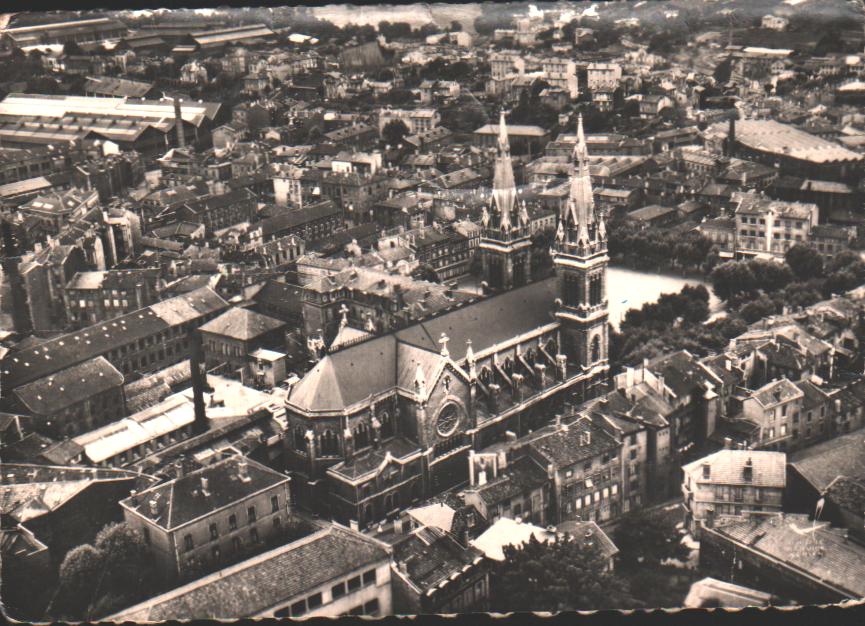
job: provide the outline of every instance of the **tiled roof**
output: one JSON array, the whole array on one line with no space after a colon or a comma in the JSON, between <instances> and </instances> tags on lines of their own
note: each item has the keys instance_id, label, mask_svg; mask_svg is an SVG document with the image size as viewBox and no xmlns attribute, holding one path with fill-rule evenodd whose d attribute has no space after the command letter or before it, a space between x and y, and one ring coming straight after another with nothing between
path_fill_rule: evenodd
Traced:
<instances>
[{"instance_id":1,"label":"tiled roof","mask_svg":"<svg viewBox=\"0 0 865 626\"><path fill-rule=\"evenodd\" d=\"M211 465L156 486L122 502L125 507L154 522L163 528L170 530L222 508L241 501L254 493L288 482L287 477L259 463L237 456L232 456ZM242 479L241 466L245 462L247 480ZM208 478L207 492L203 491L202 478ZM150 502L156 502L155 514Z\"/></svg>"},{"instance_id":2,"label":"tiled roof","mask_svg":"<svg viewBox=\"0 0 865 626\"><path fill-rule=\"evenodd\" d=\"M814 524L807 515L779 514L763 518L755 517L745 521L732 518L717 521L714 529L717 533L734 540L767 557L780 561L800 575L812 577L836 588L848 597L857 599L865 597L865 548L847 540L844 532L830 527L827 523Z\"/></svg>"},{"instance_id":3,"label":"tiled roof","mask_svg":"<svg viewBox=\"0 0 865 626\"><path fill-rule=\"evenodd\" d=\"M13 388L36 380L70 366L107 353L116 347L124 346L169 328L192 321L225 308L229 305L210 288L206 287L186 294L168 299L148 307L47 341L38 346L8 355L0 364L5 384Z\"/></svg>"},{"instance_id":4,"label":"tiled roof","mask_svg":"<svg viewBox=\"0 0 865 626\"><path fill-rule=\"evenodd\" d=\"M557 532L564 533L571 536L577 541L586 546L593 543L598 547L602 558L608 559L619 553L619 549L602 529L593 521L582 521L568 520L556 526Z\"/></svg>"},{"instance_id":5,"label":"tiled roof","mask_svg":"<svg viewBox=\"0 0 865 626\"><path fill-rule=\"evenodd\" d=\"M404 574L421 593L436 589L459 576L466 567L480 562L483 556L479 550L471 546L463 547L449 534L437 528L431 527L421 527L393 546L393 557L396 564L397 575L403 574L400 568L405 567Z\"/></svg>"},{"instance_id":6,"label":"tiled roof","mask_svg":"<svg viewBox=\"0 0 865 626\"><path fill-rule=\"evenodd\" d=\"M597 456L605 452L611 452L617 450L619 443L605 430L590 419L581 417L570 423L557 428L553 428L531 442L531 447L544 458L555 465L557 469L563 469L583 460Z\"/></svg>"},{"instance_id":7,"label":"tiled roof","mask_svg":"<svg viewBox=\"0 0 865 626\"><path fill-rule=\"evenodd\" d=\"M389 551L386 545L336 524L332 524L301 539L195 581L185 586L137 605L110 617L109 621L150 621L230 618L239 618L255 616L357 569L376 566L387 562Z\"/></svg>"},{"instance_id":8,"label":"tiled roof","mask_svg":"<svg viewBox=\"0 0 865 626\"><path fill-rule=\"evenodd\" d=\"M400 436L386 442L379 447L370 448L355 455L348 461L341 462L331 467L329 471L341 476L352 480L378 470L384 463L387 458L398 459L405 459L416 454L420 453L420 448L413 442Z\"/></svg>"},{"instance_id":9,"label":"tiled roof","mask_svg":"<svg viewBox=\"0 0 865 626\"><path fill-rule=\"evenodd\" d=\"M529 457L522 457L509 465L494 478L490 479L486 484L468 489L471 491L476 491L488 506L493 506L519 496L525 495L547 483L549 479L545 470L539 466L535 460Z\"/></svg>"},{"instance_id":10,"label":"tiled roof","mask_svg":"<svg viewBox=\"0 0 865 626\"><path fill-rule=\"evenodd\" d=\"M803 392L794 384L786 378L783 378L768 384L755 391L752 396L764 407L769 407L781 403L789 401L802 396Z\"/></svg>"},{"instance_id":11,"label":"tiled roof","mask_svg":"<svg viewBox=\"0 0 865 626\"><path fill-rule=\"evenodd\" d=\"M806 480L813 485L816 490L822 491L839 476L845 476L865 482L865 434L859 431L837 437L791 454L790 465Z\"/></svg>"},{"instance_id":12,"label":"tiled roof","mask_svg":"<svg viewBox=\"0 0 865 626\"><path fill-rule=\"evenodd\" d=\"M20 386L14 390L16 397L35 415L51 416L92 397L123 385L124 379L123 375L103 357L100 356L59 371L54 374Z\"/></svg>"},{"instance_id":13,"label":"tiled roof","mask_svg":"<svg viewBox=\"0 0 865 626\"><path fill-rule=\"evenodd\" d=\"M245 341L249 341L285 326L284 322L245 308L235 307L227 311L200 327L201 331Z\"/></svg>"},{"instance_id":14,"label":"tiled roof","mask_svg":"<svg viewBox=\"0 0 865 626\"><path fill-rule=\"evenodd\" d=\"M761 487L770 487L783 488L786 484L786 454L782 452L777 452L758 450L731 450L724 449L683 466L683 472L699 483L725 484L730 485L749 484ZM750 481L744 480L744 470L750 461L752 469L752 477ZM703 478L703 468L707 464L710 468L710 478Z\"/></svg>"},{"instance_id":15,"label":"tiled roof","mask_svg":"<svg viewBox=\"0 0 865 626\"><path fill-rule=\"evenodd\" d=\"M835 143L799 130L792 126L772 120L738 120L736 124L735 134L737 142L753 149L816 163L822 163L844 161L861 161L864 157ZM726 122L709 128L709 132L724 132L719 130L726 126Z\"/></svg>"}]
</instances>

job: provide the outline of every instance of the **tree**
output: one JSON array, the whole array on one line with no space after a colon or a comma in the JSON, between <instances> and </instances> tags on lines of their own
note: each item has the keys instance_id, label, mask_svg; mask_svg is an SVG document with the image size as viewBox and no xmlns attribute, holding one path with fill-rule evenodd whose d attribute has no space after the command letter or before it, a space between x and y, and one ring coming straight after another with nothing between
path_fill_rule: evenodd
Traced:
<instances>
[{"instance_id":1,"label":"tree","mask_svg":"<svg viewBox=\"0 0 865 626\"><path fill-rule=\"evenodd\" d=\"M141 586L150 575L150 567L145 543L141 534L124 522L106 525L97 535L94 544L95 548L105 555L105 573L111 582L110 587L116 590L124 591Z\"/></svg>"},{"instance_id":2,"label":"tree","mask_svg":"<svg viewBox=\"0 0 865 626\"><path fill-rule=\"evenodd\" d=\"M823 261L816 249L812 246L801 243L796 243L785 253L785 261L797 278L801 280L807 280L820 277L823 273Z\"/></svg>"},{"instance_id":3,"label":"tree","mask_svg":"<svg viewBox=\"0 0 865 626\"><path fill-rule=\"evenodd\" d=\"M504 548L505 560L496 566L493 571L498 583L491 598L491 605L501 612L520 611L562 611L567 610L617 608L630 604L630 597L622 582L606 571L604 560L596 542L589 543L564 535L551 541L541 542L532 535L529 541L521 547L508 546Z\"/></svg>"},{"instance_id":4,"label":"tree","mask_svg":"<svg viewBox=\"0 0 865 626\"><path fill-rule=\"evenodd\" d=\"M393 119L385 125L382 131L382 136L384 140L388 145L395 146L399 145L403 140L405 136L409 134L409 129L405 123L400 119Z\"/></svg>"},{"instance_id":5,"label":"tree","mask_svg":"<svg viewBox=\"0 0 865 626\"><path fill-rule=\"evenodd\" d=\"M623 565L627 567L638 567L642 564L659 564L666 559L685 559L688 555L688 550L682 546L676 537L672 536L660 514L642 511L635 511L622 517L614 532L614 542L620 550L619 557Z\"/></svg>"},{"instance_id":6,"label":"tree","mask_svg":"<svg viewBox=\"0 0 865 626\"><path fill-rule=\"evenodd\" d=\"M54 615L75 619L84 618L97 590L101 573L104 565L104 554L90 544L85 544L68 551L59 568L59 587L58 592L49 610Z\"/></svg>"},{"instance_id":7,"label":"tree","mask_svg":"<svg viewBox=\"0 0 865 626\"><path fill-rule=\"evenodd\" d=\"M759 297L748 302L739 309L739 313L746 323L753 323L776 313L776 306L772 298L765 294L761 294Z\"/></svg>"}]
</instances>

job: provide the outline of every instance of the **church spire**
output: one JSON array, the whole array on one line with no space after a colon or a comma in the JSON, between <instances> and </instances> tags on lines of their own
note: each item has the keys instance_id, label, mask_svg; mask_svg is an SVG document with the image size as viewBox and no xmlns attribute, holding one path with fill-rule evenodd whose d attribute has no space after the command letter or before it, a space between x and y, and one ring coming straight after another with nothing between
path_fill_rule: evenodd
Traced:
<instances>
[{"instance_id":1,"label":"church spire","mask_svg":"<svg viewBox=\"0 0 865 626\"><path fill-rule=\"evenodd\" d=\"M590 233L595 231L595 211L591 179L588 163L588 152L583 127L582 115L578 115L577 138L573 154L573 171L568 202L562 220L569 235L572 233L576 235L576 239L573 243L584 245L590 243Z\"/></svg>"},{"instance_id":2,"label":"church spire","mask_svg":"<svg viewBox=\"0 0 865 626\"><path fill-rule=\"evenodd\" d=\"M496 224L501 230L509 230L512 226L511 217L516 201L516 189L510 153L509 141L504 110L500 114L498 145L498 153L495 161L493 183L493 202L497 211Z\"/></svg>"}]
</instances>

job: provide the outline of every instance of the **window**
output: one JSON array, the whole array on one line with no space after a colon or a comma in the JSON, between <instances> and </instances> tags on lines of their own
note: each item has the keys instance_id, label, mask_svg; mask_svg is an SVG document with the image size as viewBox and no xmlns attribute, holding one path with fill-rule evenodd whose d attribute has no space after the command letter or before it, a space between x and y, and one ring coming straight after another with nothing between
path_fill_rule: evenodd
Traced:
<instances>
[{"instance_id":1,"label":"window","mask_svg":"<svg viewBox=\"0 0 865 626\"><path fill-rule=\"evenodd\" d=\"M144 539L145 543L148 544L150 543L150 535L149 530L146 526L142 528L142 532Z\"/></svg>"},{"instance_id":2,"label":"window","mask_svg":"<svg viewBox=\"0 0 865 626\"><path fill-rule=\"evenodd\" d=\"M600 491L596 491L594 494L594 500L596 503L600 501L601 496L601 492Z\"/></svg>"},{"instance_id":3,"label":"window","mask_svg":"<svg viewBox=\"0 0 865 626\"><path fill-rule=\"evenodd\" d=\"M376 583L376 570L372 569L367 571L363 573L362 578L362 584L365 586Z\"/></svg>"},{"instance_id":4,"label":"window","mask_svg":"<svg viewBox=\"0 0 865 626\"><path fill-rule=\"evenodd\" d=\"M278 496L274 496L271 498L272 512L278 512L279 510L279 500Z\"/></svg>"},{"instance_id":5,"label":"window","mask_svg":"<svg viewBox=\"0 0 865 626\"><path fill-rule=\"evenodd\" d=\"M242 546L242 540L238 537L234 537L232 541L233 541L233 545L235 550L237 551L241 550Z\"/></svg>"},{"instance_id":6,"label":"window","mask_svg":"<svg viewBox=\"0 0 865 626\"><path fill-rule=\"evenodd\" d=\"M346 583L342 582L338 584L333 586L331 590L332 596L335 599L344 596L346 593L345 584Z\"/></svg>"},{"instance_id":7,"label":"window","mask_svg":"<svg viewBox=\"0 0 865 626\"><path fill-rule=\"evenodd\" d=\"M248 519L248 523L252 523L256 521L256 513L254 505L247 508Z\"/></svg>"},{"instance_id":8,"label":"window","mask_svg":"<svg viewBox=\"0 0 865 626\"><path fill-rule=\"evenodd\" d=\"M707 464L702 465L703 474L703 478L707 479L711 477L711 466Z\"/></svg>"},{"instance_id":9,"label":"window","mask_svg":"<svg viewBox=\"0 0 865 626\"><path fill-rule=\"evenodd\" d=\"M184 536L184 541L185 549L187 552L193 550L194 546L193 537L189 534L188 534Z\"/></svg>"},{"instance_id":10,"label":"window","mask_svg":"<svg viewBox=\"0 0 865 626\"><path fill-rule=\"evenodd\" d=\"M361 576L356 576L349 579L347 584L349 592L359 589L361 586Z\"/></svg>"},{"instance_id":11,"label":"window","mask_svg":"<svg viewBox=\"0 0 865 626\"><path fill-rule=\"evenodd\" d=\"M372 615L370 616L378 615L379 611L379 599L375 598L363 604L363 613L366 615Z\"/></svg>"},{"instance_id":12,"label":"window","mask_svg":"<svg viewBox=\"0 0 865 626\"><path fill-rule=\"evenodd\" d=\"M280 529L281 525L281 520L279 516L273 517L272 524L275 531Z\"/></svg>"},{"instance_id":13,"label":"window","mask_svg":"<svg viewBox=\"0 0 865 626\"><path fill-rule=\"evenodd\" d=\"M229 518L229 526L231 530L236 530L237 528L237 519L235 514L231 514Z\"/></svg>"},{"instance_id":14,"label":"window","mask_svg":"<svg viewBox=\"0 0 865 626\"><path fill-rule=\"evenodd\" d=\"M630 460L635 460L637 457L637 450L635 449L631 449L629 454Z\"/></svg>"},{"instance_id":15,"label":"window","mask_svg":"<svg viewBox=\"0 0 865 626\"><path fill-rule=\"evenodd\" d=\"M613 484L611 487L611 493L613 496L617 495L618 491L618 484Z\"/></svg>"},{"instance_id":16,"label":"window","mask_svg":"<svg viewBox=\"0 0 865 626\"><path fill-rule=\"evenodd\" d=\"M307 610L306 603L306 599L296 602L291 605L290 612L290 616L299 616L304 614Z\"/></svg>"},{"instance_id":17,"label":"window","mask_svg":"<svg viewBox=\"0 0 865 626\"><path fill-rule=\"evenodd\" d=\"M217 524L214 523L210 524L210 536L212 540L214 540L218 538L218 529Z\"/></svg>"}]
</instances>

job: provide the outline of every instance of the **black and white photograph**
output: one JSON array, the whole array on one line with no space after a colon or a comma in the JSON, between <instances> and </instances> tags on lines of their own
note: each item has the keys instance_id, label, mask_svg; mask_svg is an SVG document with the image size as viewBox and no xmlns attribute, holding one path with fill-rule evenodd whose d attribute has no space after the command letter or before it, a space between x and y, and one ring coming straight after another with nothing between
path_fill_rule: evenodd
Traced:
<instances>
[{"instance_id":1,"label":"black and white photograph","mask_svg":"<svg viewBox=\"0 0 865 626\"><path fill-rule=\"evenodd\" d=\"M460 615L519 623L519 615L628 616L666 608L668 619L728 614L750 606L790 615L817 605L851 615L865 603L865 3L861 0L622 0L615 2L432 3L175 7L12 7L0 16L0 600L5 618L18 623L158 623L167 621Z\"/></svg>"}]
</instances>

